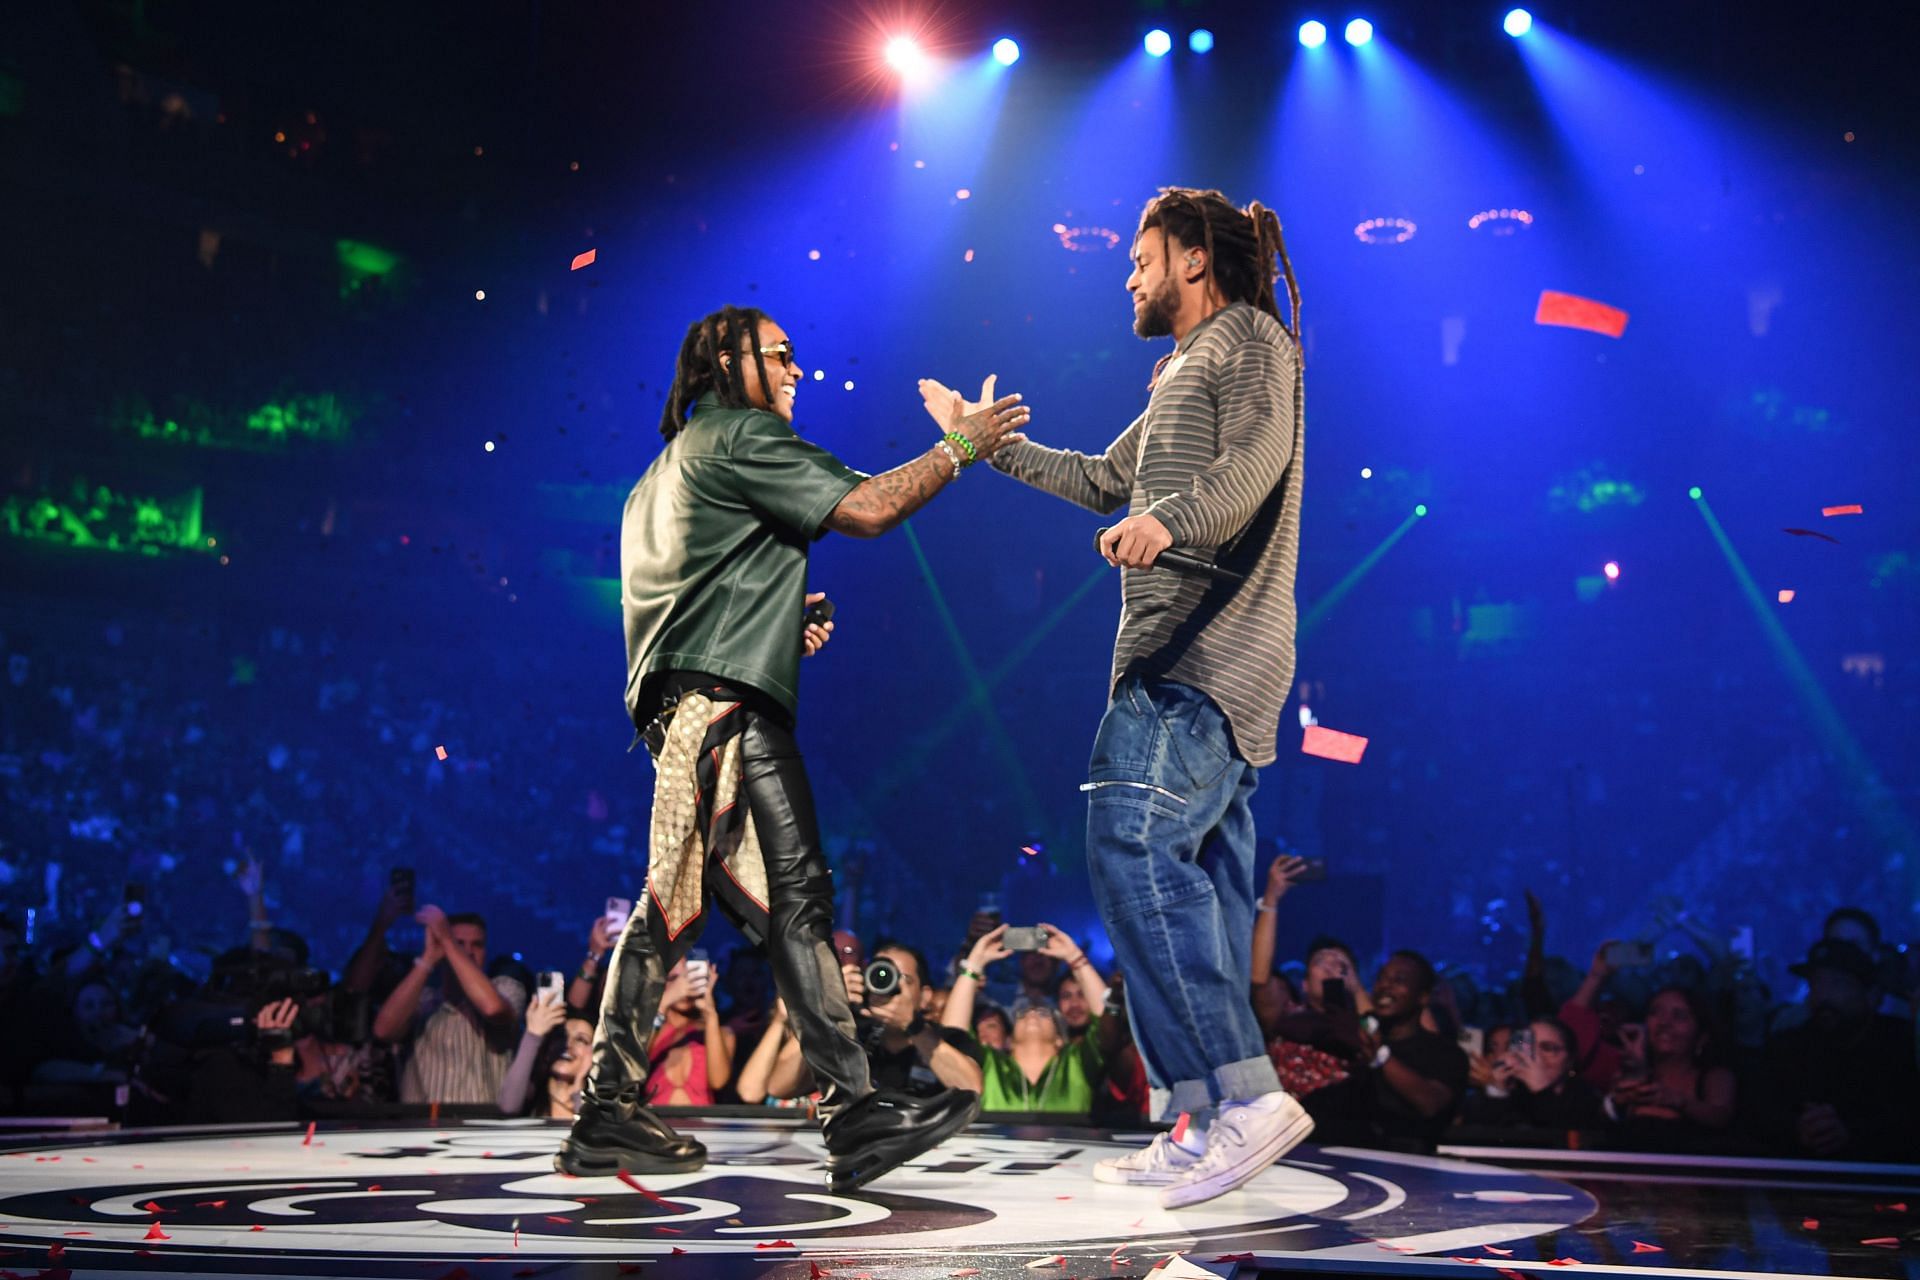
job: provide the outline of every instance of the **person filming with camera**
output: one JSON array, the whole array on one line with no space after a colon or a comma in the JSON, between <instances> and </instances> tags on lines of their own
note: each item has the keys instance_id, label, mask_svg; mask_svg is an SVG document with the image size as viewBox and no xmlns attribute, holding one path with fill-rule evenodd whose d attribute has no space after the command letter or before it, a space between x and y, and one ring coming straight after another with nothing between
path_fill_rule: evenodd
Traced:
<instances>
[{"instance_id":1,"label":"person filming with camera","mask_svg":"<svg viewBox=\"0 0 1920 1280\"><path fill-rule=\"evenodd\" d=\"M877 1088L921 1092L946 1087L978 1093L983 1083L980 1049L965 1028L938 1024L926 1017L929 994L925 962L919 951L888 938L876 942L873 961L865 966L845 964L842 971L867 1049L870 1073Z\"/></svg>"},{"instance_id":2,"label":"person filming with camera","mask_svg":"<svg viewBox=\"0 0 1920 1280\"><path fill-rule=\"evenodd\" d=\"M1022 995L1011 1012L1012 1034L1007 1049L985 1051L983 1110L1088 1115L1105 1063L1098 1031L1108 1003L1108 985L1069 934L1044 922L1033 929L1012 930L1002 924L979 938L959 970L943 1018L950 1027L963 1028L971 1024L975 1002L988 965L1020 952L1035 952L1065 964L1068 975L1061 984L1074 983L1091 1014L1087 1033L1074 1038L1064 1016L1052 1002Z\"/></svg>"}]
</instances>

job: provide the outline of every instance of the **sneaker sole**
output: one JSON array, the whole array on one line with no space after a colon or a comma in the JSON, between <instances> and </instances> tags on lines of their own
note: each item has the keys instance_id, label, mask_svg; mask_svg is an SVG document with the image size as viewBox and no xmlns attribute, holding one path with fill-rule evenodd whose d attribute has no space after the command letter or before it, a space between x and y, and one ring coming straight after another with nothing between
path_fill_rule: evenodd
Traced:
<instances>
[{"instance_id":1,"label":"sneaker sole","mask_svg":"<svg viewBox=\"0 0 1920 1280\"><path fill-rule=\"evenodd\" d=\"M871 1182L939 1144L972 1122L978 1114L980 1101L976 1098L972 1104L951 1116L933 1130L908 1134L850 1156L844 1164L836 1168L830 1155L827 1171L827 1185L830 1193L845 1193Z\"/></svg>"},{"instance_id":2,"label":"sneaker sole","mask_svg":"<svg viewBox=\"0 0 1920 1280\"><path fill-rule=\"evenodd\" d=\"M555 1154L552 1164L557 1172L579 1177L612 1176L620 1172L638 1174L689 1173L703 1169L707 1158L705 1152L692 1159L675 1159L610 1148L582 1150L570 1144Z\"/></svg>"},{"instance_id":3,"label":"sneaker sole","mask_svg":"<svg viewBox=\"0 0 1920 1280\"><path fill-rule=\"evenodd\" d=\"M1311 1134L1315 1126L1311 1116L1302 1114L1295 1122L1277 1133L1262 1147L1249 1154L1241 1163L1207 1180L1173 1186L1162 1192L1160 1199L1163 1209L1174 1209L1186 1207L1216 1198L1244 1185Z\"/></svg>"},{"instance_id":4,"label":"sneaker sole","mask_svg":"<svg viewBox=\"0 0 1920 1280\"><path fill-rule=\"evenodd\" d=\"M1183 1171L1157 1172L1117 1168L1104 1160L1095 1164L1092 1175L1096 1181L1110 1185L1165 1186L1175 1183L1183 1176Z\"/></svg>"}]
</instances>

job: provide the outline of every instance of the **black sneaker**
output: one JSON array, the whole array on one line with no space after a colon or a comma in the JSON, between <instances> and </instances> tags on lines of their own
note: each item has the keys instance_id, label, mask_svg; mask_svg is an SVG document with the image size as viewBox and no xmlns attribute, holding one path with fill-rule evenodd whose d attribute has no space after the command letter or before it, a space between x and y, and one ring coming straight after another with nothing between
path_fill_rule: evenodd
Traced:
<instances>
[{"instance_id":1,"label":"black sneaker","mask_svg":"<svg viewBox=\"0 0 1920 1280\"><path fill-rule=\"evenodd\" d=\"M828 1150L826 1166L829 1191L843 1193L868 1183L935 1146L970 1123L979 1111L979 1095L969 1091L945 1090L927 1098L892 1092L873 1092L834 1115L822 1133Z\"/></svg>"},{"instance_id":2,"label":"black sneaker","mask_svg":"<svg viewBox=\"0 0 1920 1280\"><path fill-rule=\"evenodd\" d=\"M578 1176L605 1176L621 1171L632 1173L685 1173L699 1170L706 1162L707 1152L703 1144L672 1129L647 1107L632 1099L597 1100L589 1093L582 1101L575 1123L553 1162L557 1171Z\"/></svg>"}]
</instances>

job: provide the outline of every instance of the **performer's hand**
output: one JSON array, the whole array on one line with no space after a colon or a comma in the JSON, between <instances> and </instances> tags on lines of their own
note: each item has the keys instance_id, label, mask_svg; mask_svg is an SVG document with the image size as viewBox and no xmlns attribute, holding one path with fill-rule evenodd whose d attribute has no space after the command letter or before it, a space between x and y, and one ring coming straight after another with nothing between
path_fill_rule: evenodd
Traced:
<instances>
[{"instance_id":1,"label":"performer's hand","mask_svg":"<svg viewBox=\"0 0 1920 1280\"><path fill-rule=\"evenodd\" d=\"M1160 553L1172 546L1172 535L1151 512L1127 517L1111 527L1101 536L1099 550L1111 566L1141 569L1150 568Z\"/></svg>"},{"instance_id":2,"label":"performer's hand","mask_svg":"<svg viewBox=\"0 0 1920 1280\"><path fill-rule=\"evenodd\" d=\"M943 433L950 428L956 405L961 416L977 411L994 400L993 390L998 375L988 375L982 384L980 398L976 401L969 402L958 392L933 379L921 379L918 383L924 406Z\"/></svg>"},{"instance_id":3,"label":"performer's hand","mask_svg":"<svg viewBox=\"0 0 1920 1280\"><path fill-rule=\"evenodd\" d=\"M818 653L828 641L834 628L834 623L830 620L823 623L805 625L803 632L803 656L812 656ZM804 603L809 607L825 599L827 594L823 592L814 592L805 594Z\"/></svg>"},{"instance_id":4,"label":"performer's hand","mask_svg":"<svg viewBox=\"0 0 1920 1280\"><path fill-rule=\"evenodd\" d=\"M985 403L971 403L937 383L928 380L923 385L923 398L943 430L964 436L973 446L973 452L977 460L987 460L1004 445L1027 439L1020 430L1030 419L1030 410L1022 404L1020 395L1011 395ZM989 377L983 385L983 393L990 393L994 377ZM944 397L944 418L936 409Z\"/></svg>"}]
</instances>

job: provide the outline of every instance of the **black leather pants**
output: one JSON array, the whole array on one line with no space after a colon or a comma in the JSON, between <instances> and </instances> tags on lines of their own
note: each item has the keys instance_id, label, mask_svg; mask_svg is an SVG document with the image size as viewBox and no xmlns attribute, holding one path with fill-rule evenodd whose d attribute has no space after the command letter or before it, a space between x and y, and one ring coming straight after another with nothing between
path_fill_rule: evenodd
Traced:
<instances>
[{"instance_id":1,"label":"black leather pants","mask_svg":"<svg viewBox=\"0 0 1920 1280\"><path fill-rule=\"evenodd\" d=\"M833 882L821 846L811 790L793 734L777 718L743 707L748 722L742 739L742 792L749 807L769 880L769 960L791 1024L821 1092L823 1117L871 1092L868 1068L832 942ZM606 1100L642 1087L648 1074L650 1043L667 972L695 944L706 919L706 912L669 940L656 907L648 895L614 947L594 1047L589 1093Z\"/></svg>"}]
</instances>

